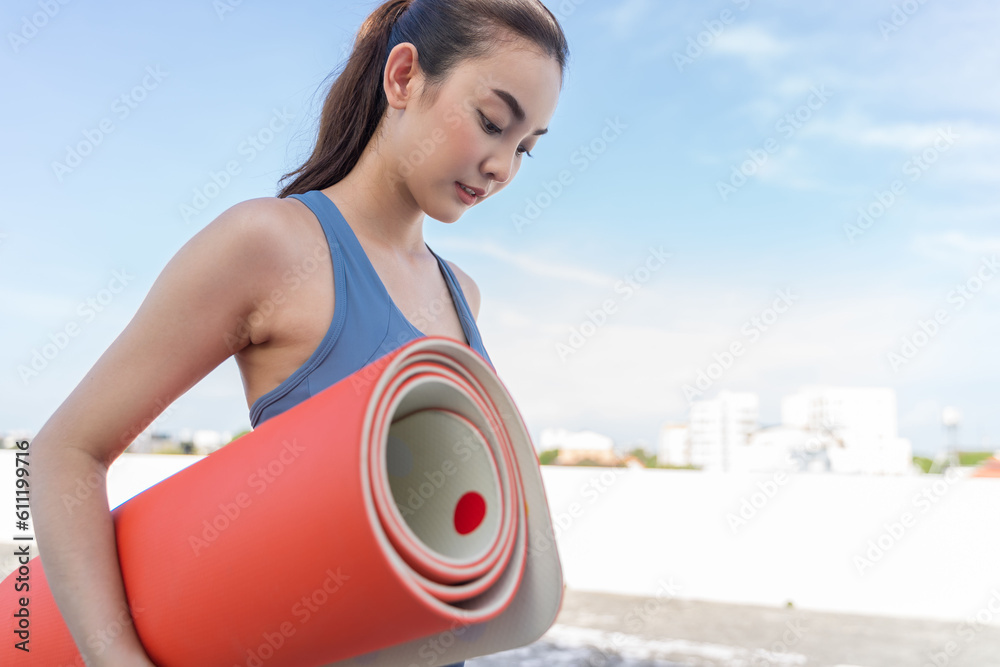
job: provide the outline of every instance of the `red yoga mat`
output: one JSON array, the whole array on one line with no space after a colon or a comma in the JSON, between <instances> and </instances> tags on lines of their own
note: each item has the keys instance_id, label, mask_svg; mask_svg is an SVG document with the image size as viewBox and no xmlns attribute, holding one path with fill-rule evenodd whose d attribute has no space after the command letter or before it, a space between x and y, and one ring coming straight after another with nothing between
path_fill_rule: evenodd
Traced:
<instances>
[{"instance_id":1,"label":"red yoga mat","mask_svg":"<svg viewBox=\"0 0 1000 667\"><path fill-rule=\"evenodd\" d=\"M380 667L438 666L522 646L537 640L553 624L562 600L562 575L537 458L517 406L490 367L472 349L445 338L419 338L258 426L255 430L113 509L120 565L135 627L150 658L160 667L311 667L325 665L364 665ZM15 592L16 570L0 586L0 608L3 612L0 664L54 667L84 664L47 587L40 559L29 561L30 593ZM15 648L25 620L14 616L21 597L29 597L29 653ZM116 627L88 642L114 642Z\"/></svg>"}]
</instances>

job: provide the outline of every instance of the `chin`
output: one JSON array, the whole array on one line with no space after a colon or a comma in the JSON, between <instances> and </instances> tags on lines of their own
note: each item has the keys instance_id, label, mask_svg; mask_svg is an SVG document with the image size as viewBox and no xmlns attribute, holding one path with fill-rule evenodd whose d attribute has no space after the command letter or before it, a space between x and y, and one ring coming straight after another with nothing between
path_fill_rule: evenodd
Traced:
<instances>
[{"instance_id":1,"label":"chin","mask_svg":"<svg viewBox=\"0 0 1000 667\"><path fill-rule=\"evenodd\" d=\"M442 214L440 215L433 214L429 212L425 212L427 216L438 221L443 223L450 224L456 222L461 218L461 214L457 214L457 215L453 213L449 215Z\"/></svg>"},{"instance_id":2,"label":"chin","mask_svg":"<svg viewBox=\"0 0 1000 667\"><path fill-rule=\"evenodd\" d=\"M425 214L429 217L444 223L453 223L460 219L466 210L459 204L452 204L450 205L442 205L425 207L421 207Z\"/></svg>"}]
</instances>

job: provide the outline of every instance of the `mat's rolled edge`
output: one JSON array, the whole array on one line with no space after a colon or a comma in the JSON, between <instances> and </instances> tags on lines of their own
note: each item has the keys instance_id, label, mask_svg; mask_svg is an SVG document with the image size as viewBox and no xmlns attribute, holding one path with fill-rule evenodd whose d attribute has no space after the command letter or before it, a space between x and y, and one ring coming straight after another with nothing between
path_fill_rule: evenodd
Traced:
<instances>
[{"instance_id":1,"label":"mat's rolled edge","mask_svg":"<svg viewBox=\"0 0 1000 667\"><path fill-rule=\"evenodd\" d=\"M474 376L494 404L508 430L517 459L516 463L521 475L527 512L528 557L519 591L504 612L491 620L481 623L464 625L459 621L449 630L346 660L329 663L323 667L410 667L415 664L435 667L525 646L539 639L554 623L561 607L564 588L556 541L538 460L522 417L510 394L497 375L474 350L453 340L440 337L425 337L409 343L401 353L393 358L381 378L389 378L413 357L428 352L443 355Z\"/></svg>"}]
</instances>

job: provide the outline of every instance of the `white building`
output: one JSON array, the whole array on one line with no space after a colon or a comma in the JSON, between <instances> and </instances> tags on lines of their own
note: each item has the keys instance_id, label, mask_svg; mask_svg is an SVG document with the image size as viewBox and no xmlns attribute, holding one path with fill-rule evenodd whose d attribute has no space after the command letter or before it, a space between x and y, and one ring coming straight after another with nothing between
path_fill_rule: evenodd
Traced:
<instances>
[{"instance_id":1,"label":"white building","mask_svg":"<svg viewBox=\"0 0 1000 667\"><path fill-rule=\"evenodd\" d=\"M197 429L183 428L178 433L177 438L180 443L190 443L193 448L193 453L200 454L209 454L227 444L232 438L232 433L228 432L222 432L205 429Z\"/></svg>"},{"instance_id":2,"label":"white building","mask_svg":"<svg viewBox=\"0 0 1000 667\"><path fill-rule=\"evenodd\" d=\"M192 454L205 455L212 453L225 445L232 440L232 433L205 429L194 430L189 428L182 429L173 437L163 432L154 432L151 425L136 437L126 450L131 453L141 453L148 454L153 453L176 452L187 448Z\"/></svg>"},{"instance_id":3,"label":"white building","mask_svg":"<svg viewBox=\"0 0 1000 667\"><path fill-rule=\"evenodd\" d=\"M818 386L802 387L798 393L785 397L782 402L782 421L784 425L801 427L816 431L836 429L841 436L849 440L859 437L896 438L898 433L897 410L895 391L890 388L861 388Z\"/></svg>"},{"instance_id":4,"label":"white building","mask_svg":"<svg viewBox=\"0 0 1000 667\"><path fill-rule=\"evenodd\" d=\"M690 413L690 446L691 464L706 470L731 470L735 448L747 446L750 434L757 429L759 409L759 399L755 393L722 391L715 400L697 401L692 403Z\"/></svg>"},{"instance_id":5,"label":"white building","mask_svg":"<svg viewBox=\"0 0 1000 667\"><path fill-rule=\"evenodd\" d=\"M897 405L895 391L890 388L863 388L812 386L801 389L797 394L786 398L782 405L783 422L794 421L807 427L810 431L829 435L835 442L828 450L832 470L838 472L880 474L905 474L913 471L911 442L898 436Z\"/></svg>"},{"instance_id":6,"label":"white building","mask_svg":"<svg viewBox=\"0 0 1000 667\"><path fill-rule=\"evenodd\" d=\"M731 469L735 471L748 472L799 471L826 472L834 470L828 453L835 441L828 433L810 430L799 426L783 424L773 426L763 427L751 433L746 446L734 448Z\"/></svg>"},{"instance_id":7,"label":"white building","mask_svg":"<svg viewBox=\"0 0 1000 667\"><path fill-rule=\"evenodd\" d=\"M732 469L747 471L793 470L875 474L907 474L913 471L911 442L898 436L896 394L892 388L865 388L808 386L782 400L782 425L758 430L749 439L746 447L735 452Z\"/></svg>"},{"instance_id":8,"label":"white building","mask_svg":"<svg viewBox=\"0 0 1000 667\"><path fill-rule=\"evenodd\" d=\"M16 449L18 440L26 440L30 443L35 434L25 429L14 429L4 434L0 439L0 449Z\"/></svg>"},{"instance_id":9,"label":"white building","mask_svg":"<svg viewBox=\"0 0 1000 667\"><path fill-rule=\"evenodd\" d=\"M688 424L666 424L660 429L657 451L657 463L661 465L684 466L691 465L690 430Z\"/></svg>"},{"instance_id":10,"label":"white building","mask_svg":"<svg viewBox=\"0 0 1000 667\"><path fill-rule=\"evenodd\" d=\"M193 431L192 440L196 452L206 454L213 452L217 450L229 442L232 438L231 432L220 432L212 430L201 429Z\"/></svg>"},{"instance_id":11,"label":"white building","mask_svg":"<svg viewBox=\"0 0 1000 667\"><path fill-rule=\"evenodd\" d=\"M575 432L564 429L550 429L542 430L539 440L538 451L556 450L560 452L555 462L559 464L571 465L579 461L587 459L608 465L613 465L618 461L618 457L614 450L614 442L610 437L591 431L583 431Z\"/></svg>"}]
</instances>

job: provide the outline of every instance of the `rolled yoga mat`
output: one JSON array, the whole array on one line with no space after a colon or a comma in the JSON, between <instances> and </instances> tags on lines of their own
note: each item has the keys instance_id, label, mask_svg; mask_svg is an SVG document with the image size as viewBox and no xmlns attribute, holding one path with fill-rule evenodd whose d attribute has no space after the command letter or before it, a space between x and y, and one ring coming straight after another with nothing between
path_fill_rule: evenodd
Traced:
<instances>
[{"instance_id":1,"label":"rolled yoga mat","mask_svg":"<svg viewBox=\"0 0 1000 667\"><path fill-rule=\"evenodd\" d=\"M470 348L442 337L419 338L262 424L244 436L123 503L112 511L124 584L136 630L150 658L160 667L312 667L316 666L433 667L522 646L539 639L555 620L563 595L562 575L537 458L515 403L489 366ZM0 665L68 666L84 664L47 587L39 558L29 561L30 592L15 592L16 570L3 582L0 597L3 619ZM28 597L30 652L14 649L21 620L13 616L21 597ZM115 641L121 626L87 642Z\"/></svg>"}]
</instances>

